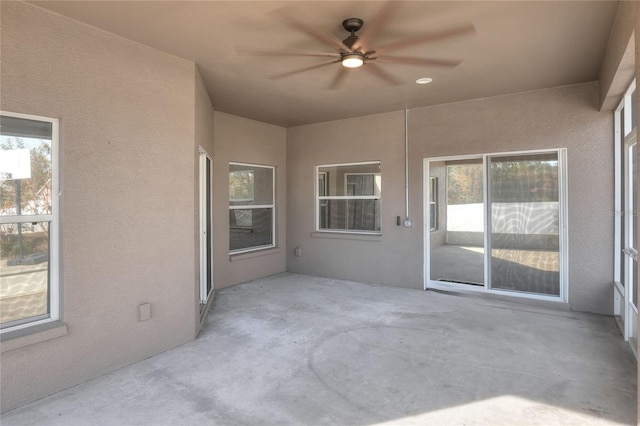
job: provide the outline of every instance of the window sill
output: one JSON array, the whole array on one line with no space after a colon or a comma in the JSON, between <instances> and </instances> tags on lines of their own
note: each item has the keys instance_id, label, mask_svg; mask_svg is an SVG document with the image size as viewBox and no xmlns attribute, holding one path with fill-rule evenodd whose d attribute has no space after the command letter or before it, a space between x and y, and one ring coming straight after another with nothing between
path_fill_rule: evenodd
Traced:
<instances>
[{"instance_id":1,"label":"window sill","mask_svg":"<svg viewBox=\"0 0 640 426\"><path fill-rule=\"evenodd\" d=\"M369 241L374 242L382 242L382 235L380 234L351 233L347 232L329 232L315 231L317 232L312 232L311 236L314 238L344 239L349 240Z\"/></svg>"},{"instance_id":2,"label":"window sill","mask_svg":"<svg viewBox=\"0 0 640 426\"><path fill-rule=\"evenodd\" d=\"M232 254L229 255L229 260L232 262L263 256L281 253L281 249L279 247L267 248L244 253Z\"/></svg>"},{"instance_id":3,"label":"window sill","mask_svg":"<svg viewBox=\"0 0 640 426\"><path fill-rule=\"evenodd\" d=\"M67 325L59 321L53 321L48 323L13 331L6 332L5 334L0 335L0 353L3 353L64 336L68 333Z\"/></svg>"}]
</instances>

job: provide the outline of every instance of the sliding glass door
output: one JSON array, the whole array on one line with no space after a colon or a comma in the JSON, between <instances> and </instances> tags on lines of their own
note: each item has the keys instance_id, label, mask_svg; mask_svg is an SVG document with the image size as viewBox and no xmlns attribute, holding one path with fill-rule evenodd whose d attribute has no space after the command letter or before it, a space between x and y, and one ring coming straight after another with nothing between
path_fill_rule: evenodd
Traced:
<instances>
[{"instance_id":1,"label":"sliding glass door","mask_svg":"<svg viewBox=\"0 0 640 426\"><path fill-rule=\"evenodd\" d=\"M565 150L490 154L464 158L456 157L425 159L425 224L425 267L425 287L454 287L562 301L567 301L564 246L565 242L564 162Z\"/></svg>"}]
</instances>

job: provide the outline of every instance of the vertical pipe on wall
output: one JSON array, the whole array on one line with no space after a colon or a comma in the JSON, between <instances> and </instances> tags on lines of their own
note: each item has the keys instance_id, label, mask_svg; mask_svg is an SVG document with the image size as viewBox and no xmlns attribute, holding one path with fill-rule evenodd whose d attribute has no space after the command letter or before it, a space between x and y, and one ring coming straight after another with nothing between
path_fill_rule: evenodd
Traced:
<instances>
[{"instance_id":1,"label":"vertical pipe on wall","mask_svg":"<svg viewBox=\"0 0 640 426\"><path fill-rule=\"evenodd\" d=\"M405 108L405 152L405 219L409 219L409 177L408 154L408 109Z\"/></svg>"}]
</instances>

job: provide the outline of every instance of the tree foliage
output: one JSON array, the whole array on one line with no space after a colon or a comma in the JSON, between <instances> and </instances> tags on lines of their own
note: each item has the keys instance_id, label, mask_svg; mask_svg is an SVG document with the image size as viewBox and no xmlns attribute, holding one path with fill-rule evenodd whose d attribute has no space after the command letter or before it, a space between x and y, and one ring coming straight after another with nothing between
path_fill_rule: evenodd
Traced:
<instances>
[{"instance_id":1,"label":"tree foliage","mask_svg":"<svg viewBox=\"0 0 640 426\"><path fill-rule=\"evenodd\" d=\"M0 214L4 216L26 215L47 214L52 214L52 181L51 158L51 140L41 140L37 143L26 144L22 138L16 137L3 137L0 146L3 151L30 148L31 177L27 179L4 179L0 181ZM40 222L36 223L9 223L0 225L0 245L2 258L11 258L34 253L40 253L48 251L48 222ZM19 233L18 229L19 225L21 228ZM19 202L20 210L17 208Z\"/></svg>"},{"instance_id":2,"label":"tree foliage","mask_svg":"<svg viewBox=\"0 0 640 426\"><path fill-rule=\"evenodd\" d=\"M482 164L456 164L447 166L447 205L483 203L483 169Z\"/></svg>"},{"instance_id":3,"label":"tree foliage","mask_svg":"<svg viewBox=\"0 0 640 426\"><path fill-rule=\"evenodd\" d=\"M41 139L37 146L30 148L31 172L31 178L16 180L4 180L0 186L0 206L3 215L9 215L16 214L17 201L16 197L17 185L20 185L20 202L21 214L50 214L52 210L51 204L52 200L51 159L51 141ZM1 146L2 150L14 150L27 148L22 138L10 137L3 139Z\"/></svg>"},{"instance_id":4,"label":"tree foliage","mask_svg":"<svg viewBox=\"0 0 640 426\"><path fill-rule=\"evenodd\" d=\"M507 161L495 161L491 163L490 175L491 203L551 202L558 201L558 171L557 160L538 160L514 159ZM483 169L481 164L454 164L447 166L447 201L449 205L479 203L483 203Z\"/></svg>"}]
</instances>

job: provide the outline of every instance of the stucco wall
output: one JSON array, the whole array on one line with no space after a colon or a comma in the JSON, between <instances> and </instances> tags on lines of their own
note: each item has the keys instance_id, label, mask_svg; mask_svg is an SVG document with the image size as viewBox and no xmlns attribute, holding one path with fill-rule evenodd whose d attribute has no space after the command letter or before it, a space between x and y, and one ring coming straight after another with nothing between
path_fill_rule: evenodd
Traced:
<instances>
[{"instance_id":1,"label":"stucco wall","mask_svg":"<svg viewBox=\"0 0 640 426\"><path fill-rule=\"evenodd\" d=\"M414 224L412 229L396 226L396 216L404 216L404 111L357 118L295 127L287 129L287 158L288 166L287 185L288 215L291 219L288 223L287 236L288 242L287 269L292 272L417 288L422 288L421 258L410 251L422 249L422 228L415 223L419 205L412 205ZM355 237L315 234L314 187L316 180L314 169L315 165L360 162L365 161L381 161L382 188L381 203L381 225L382 237ZM294 256L294 247L301 247L302 257ZM419 202L414 198L413 203Z\"/></svg>"},{"instance_id":2,"label":"stucco wall","mask_svg":"<svg viewBox=\"0 0 640 426\"><path fill-rule=\"evenodd\" d=\"M551 148L568 148L569 252L569 302L574 310L611 314L612 310L613 218L606 213L613 209L613 163L612 140L613 119L610 112L598 112L598 84L590 83L579 85L409 110L410 207L413 229L395 226L395 217L404 213L404 113L398 112L297 127L288 129L288 215L295 218L288 223L288 271L417 288L423 285L423 158ZM383 234L380 242L314 237L314 164L382 160L382 189ZM293 250L297 246L302 247L303 257L295 257Z\"/></svg>"},{"instance_id":3,"label":"stucco wall","mask_svg":"<svg viewBox=\"0 0 640 426\"><path fill-rule=\"evenodd\" d=\"M633 78L635 78L635 41L633 36L634 28L637 24L638 2L626 0L619 3L615 20L609 38L606 51L601 65L600 76L600 105L602 110L614 110L617 106Z\"/></svg>"},{"instance_id":4,"label":"stucco wall","mask_svg":"<svg viewBox=\"0 0 640 426\"><path fill-rule=\"evenodd\" d=\"M195 326L194 213L196 206L194 179L195 65L191 63L21 2L2 2L1 31L2 66L1 73L1 109L8 111L52 117L60 119L62 205L61 210L61 256L62 318L69 332L61 337L2 353L1 386L3 411L25 402L84 381L193 339ZM138 305L142 303L151 303L152 318L148 321L138 322Z\"/></svg>"},{"instance_id":5,"label":"stucco wall","mask_svg":"<svg viewBox=\"0 0 640 426\"><path fill-rule=\"evenodd\" d=\"M214 125L215 143L214 174L214 285L217 289L286 271L286 220L287 216L286 175L286 130L281 127L239 117L220 112L215 112ZM229 162L235 162L275 166L276 184L276 213L276 248L250 253L229 256Z\"/></svg>"}]
</instances>

